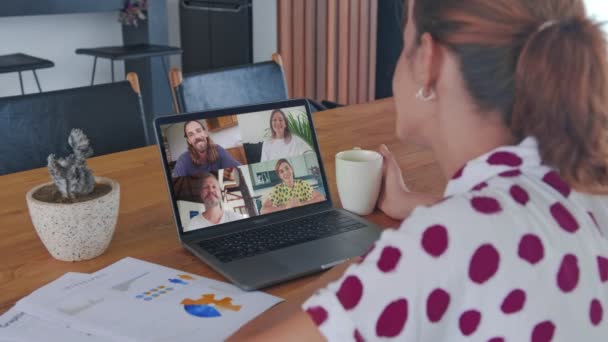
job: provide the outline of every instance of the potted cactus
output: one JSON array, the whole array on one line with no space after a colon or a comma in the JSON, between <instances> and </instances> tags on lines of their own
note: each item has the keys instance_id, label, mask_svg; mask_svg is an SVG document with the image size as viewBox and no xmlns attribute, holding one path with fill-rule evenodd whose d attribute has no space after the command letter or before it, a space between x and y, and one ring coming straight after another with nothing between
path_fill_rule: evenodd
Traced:
<instances>
[{"instance_id":1,"label":"potted cactus","mask_svg":"<svg viewBox=\"0 0 608 342\"><path fill-rule=\"evenodd\" d=\"M31 189L26 196L29 213L36 231L46 248L55 259L66 261L75 261L91 259L103 253L107 248L113 236L118 214L120 188L118 183L110 179L99 177L94 177L91 170L87 168L86 161L93 153L89 140L81 129L73 129L69 135L68 142L74 152L70 155L61 159L52 154L48 158L48 169L53 182L42 184Z\"/></svg>"}]
</instances>

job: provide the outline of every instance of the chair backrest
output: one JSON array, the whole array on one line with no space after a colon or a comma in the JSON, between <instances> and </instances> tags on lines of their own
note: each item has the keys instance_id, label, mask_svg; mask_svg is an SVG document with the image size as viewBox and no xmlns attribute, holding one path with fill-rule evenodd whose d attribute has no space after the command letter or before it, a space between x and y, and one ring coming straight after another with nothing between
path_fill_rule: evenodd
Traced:
<instances>
[{"instance_id":1,"label":"chair backrest","mask_svg":"<svg viewBox=\"0 0 608 342\"><path fill-rule=\"evenodd\" d=\"M282 67L275 61L264 62L214 70L207 72L179 75L172 75L171 79L177 81L175 94L179 112L188 112L259 103L277 101L288 99L288 93ZM180 73L174 69L172 73Z\"/></svg>"},{"instance_id":2,"label":"chair backrest","mask_svg":"<svg viewBox=\"0 0 608 342\"><path fill-rule=\"evenodd\" d=\"M0 175L45 166L50 152L64 157L70 151L67 139L72 128L82 128L89 138L94 151L94 156L111 153L147 145L143 122L143 108L140 96L128 81L19 96L0 98L0 135L2 139L0 146Z\"/></svg>"}]
</instances>

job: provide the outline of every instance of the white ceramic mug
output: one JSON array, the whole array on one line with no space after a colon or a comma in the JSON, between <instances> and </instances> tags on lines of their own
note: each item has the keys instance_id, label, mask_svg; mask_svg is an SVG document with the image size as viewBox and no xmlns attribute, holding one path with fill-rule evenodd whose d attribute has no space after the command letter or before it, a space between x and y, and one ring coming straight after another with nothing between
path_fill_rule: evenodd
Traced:
<instances>
[{"instance_id":1,"label":"white ceramic mug","mask_svg":"<svg viewBox=\"0 0 608 342\"><path fill-rule=\"evenodd\" d=\"M382 175L382 164L383 160L381 154L375 151L365 150L356 147L351 150L340 152L336 155L336 176L338 191L343 208L356 214L361 215L367 215L373 212L377 201L381 185Z\"/></svg>"}]
</instances>

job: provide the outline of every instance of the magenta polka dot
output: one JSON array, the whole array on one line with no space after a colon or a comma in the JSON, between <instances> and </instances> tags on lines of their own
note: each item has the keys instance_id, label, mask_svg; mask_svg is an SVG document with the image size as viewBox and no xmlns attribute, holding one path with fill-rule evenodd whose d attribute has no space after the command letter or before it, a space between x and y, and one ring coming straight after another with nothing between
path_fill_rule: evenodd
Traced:
<instances>
[{"instance_id":1,"label":"magenta polka dot","mask_svg":"<svg viewBox=\"0 0 608 342\"><path fill-rule=\"evenodd\" d=\"M522 165L522 159L514 153L510 152L503 151L499 151L494 153L488 157L487 162L491 165L504 165L514 167Z\"/></svg>"},{"instance_id":2,"label":"magenta polka dot","mask_svg":"<svg viewBox=\"0 0 608 342\"><path fill-rule=\"evenodd\" d=\"M351 310L359 303L361 298L363 294L363 285L358 276L350 275L343 281L336 295L338 299L342 305L346 310Z\"/></svg>"},{"instance_id":3,"label":"magenta polka dot","mask_svg":"<svg viewBox=\"0 0 608 342\"><path fill-rule=\"evenodd\" d=\"M510 193L513 199L520 204L525 206L528 202L529 200L529 196L526 190L525 190L521 187L518 185L513 185L510 189Z\"/></svg>"},{"instance_id":4,"label":"magenta polka dot","mask_svg":"<svg viewBox=\"0 0 608 342\"><path fill-rule=\"evenodd\" d=\"M543 181L552 187L563 195L563 196L568 197L571 191L570 187L563 181L557 172L553 171L550 171L552 172L548 172L543 178Z\"/></svg>"},{"instance_id":5,"label":"magenta polka dot","mask_svg":"<svg viewBox=\"0 0 608 342\"><path fill-rule=\"evenodd\" d=\"M404 328L406 324L408 316L408 303L406 299L399 299L391 303L384 309L376 323L376 334L380 337L394 337L400 334Z\"/></svg>"},{"instance_id":6,"label":"magenta polka dot","mask_svg":"<svg viewBox=\"0 0 608 342\"><path fill-rule=\"evenodd\" d=\"M466 165L462 167L453 175L452 180L458 179L462 176L464 169Z\"/></svg>"},{"instance_id":7,"label":"magenta polka dot","mask_svg":"<svg viewBox=\"0 0 608 342\"><path fill-rule=\"evenodd\" d=\"M591 302L590 307L589 314L592 325L597 326L601 323L603 316L603 309L601 304L598 299L593 299Z\"/></svg>"},{"instance_id":8,"label":"magenta polka dot","mask_svg":"<svg viewBox=\"0 0 608 342\"><path fill-rule=\"evenodd\" d=\"M396 247L386 246L382 251L380 258L377 263L378 268L383 272L389 272L395 269L401 257L401 253L399 249L395 248Z\"/></svg>"},{"instance_id":9,"label":"magenta polka dot","mask_svg":"<svg viewBox=\"0 0 608 342\"><path fill-rule=\"evenodd\" d=\"M477 212L485 214L494 214L500 212L502 209L500 204L495 198L478 196L472 198L471 203L472 206Z\"/></svg>"},{"instance_id":10,"label":"magenta polka dot","mask_svg":"<svg viewBox=\"0 0 608 342\"><path fill-rule=\"evenodd\" d=\"M560 202L554 204L550 207L550 211L552 216L557 222L561 228L570 233L576 232L579 228L578 222L574 217Z\"/></svg>"},{"instance_id":11,"label":"magenta polka dot","mask_svg":"<svg viewBox=\"0 0 608 342\"><path fill-rule=\"evenodd\" d=\"M448 244L448 235L447 230L444 226L440 225L435 225L426 229L423 234L421 242L424 250L429 254L434 257L439 257L444 253L447 248Z\"/></svg>"},{"instance_id":12,"label":"magenta polka dot","mask_svg":"<svg viewBox=\"0 0 608 342\"><path fill-rule=\"evenodd\" d=\"M520 289L517 289L510 292L503 301L501 308L502 312L506 314L510 314L515 313L521 311L525 303L526 299L526 295L524 291Z\"/></svg>"},{"instance_id":13,"label":"magenta polka dot","mask_svg":"<svg viewBox=\"0 0 608 342\"><path fill-rule=\"evenodd\" d=\"M479 284L483 284L493 276L498 271L500 257L498 251L490 244L484 244L475 251L471 259L469 267L469 276L472 281Z\"/></svg>"},{"instance_id":14,"label":"magenta polka dot","mask_svg":"<svg viewBox=\"0 0 608 342\"><path fill-rule=\"evenodd\" d=\"M603 257L598 255L597 260L598 268L601 282L605 282L608 281L608 258Z\"/></svg>"},{"instance_id":15,"label":"magenta polka dot","mask_svg":"<svg viewBox=\"0 0 608 342\"><path fill-rule=\"evenodd\" d=\"M481 320L481 313L476 310L470 310L465 312L460 316L459 321L459 326L460 330L464 336L469 336L473 334L477 329Z\"/></svg>"},{"instance_id":16,"label":"magenta polka dot","mask_svg":"<svg viewBox=\"0 0 608 342\"><path fill-rule=\"evenodd\" d=\"M306 311L316 325L319 326L324 323L327 319L328 317L328 313L323 307L317 306L309 308Z\"/></svg>"},{"instance_id":17,"label":"magenta polka dot","mask_svg":"<svg viewBox=\"0 0 608 342\"><path fill-rule=\"evenodd\" d=\"M487 187L488 185L488 183L487 182L483 182L478 184L471 189L474 191L479 191Z\"/></svg>"},{"instance_id":18,"label":"magenta polka dot","mask_svg":"<svg viewBox=\"0 0 608 342\"><path fill-rule=\"evenodd\" d=\"M545 321L540 323L535 326L532 332L531 341L534 342L547 342L551 341L554 335L555 331L555 325L549 321Z\"/></svg>"},{"instance_id":19,"label":"magenta polka dot","mask_svg":"<svg viewBox=\"0 0 608 342\"><path fill-rule=\"evenodd\" d=\"M505 178L511 178L516 177L521 175L521 171L518 169L513 169L515 170L510 170L499 173L499 176Z\"/></svg>"},{"instance_id":20,"label":"magenta polka dot","mask_svg":"<svg viewBox=\"0 0 608 342\"><path fill-rule=\"evenodd\" d=\"M533 265L539 262L544 256L544 248L542 243L539 237L533 234L525 234L521 239L519 243L518 249L518 253L519 257L527 261Z\"/></svg>"},{"instance_id":21,"label":"magenta polka dot","mask_svg":"<svg viewBox=\"0 0 608 342\"><path fill-rule=\"evenodd\" d=\"M567 254L562 260L557 276L557 283L559 288L564 292L568 293L575 289L578 283L580 274L577 257L571 254Z\"/></svg>"},{"instance_id":22,"label":"magenta polka dot","mask_svg":"<svg viewBox=\"0 0 608 342\"><path fill-rule=\"evenodd\" d=\"M444 289L438 288L431 292L427 299L426 308L427 316L430 322L435 323L440 321L446 312L450 302L450 296Z\"/></svg>"},{"instance_id":23,"label":"magenta polka dot","mask_svg":"<svg viewBox=\"0 0 608 342\"><path fill-rule=\"evenodd\" d=\"M488 342L505 342L505 339L502 337L496 337L489 339Z\"/></svg>"},{"instance_id":24,"label":"magenta polka dot","mask_svg":"<svg viewBox=\"0 0 608 342\"><path fill-rule=\"evenodd\" d=\"M356 342L364 342L365 340L357 329L355 329L354 334L354 338Z\"/></svg>"}]
</instances>

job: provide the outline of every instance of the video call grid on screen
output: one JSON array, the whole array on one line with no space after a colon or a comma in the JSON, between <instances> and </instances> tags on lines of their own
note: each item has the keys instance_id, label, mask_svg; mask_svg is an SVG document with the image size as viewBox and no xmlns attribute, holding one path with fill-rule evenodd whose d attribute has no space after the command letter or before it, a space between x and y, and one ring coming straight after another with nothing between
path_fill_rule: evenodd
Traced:
<instances>
[{"instance_id":1,"label":"video call grid on screen","mask_svg":"<svg viewBox=\"0 0 608 342\"><path fill-rule=\"evenodd\" d=\"M304 105L293 107L287 107L235 115L224 115L213 118L180 121L160 126L162 146L171 178L172 196L184 233L248 218L326 201L328 191L325 187L311 123Z\"/></svg>"}]
</instances>

